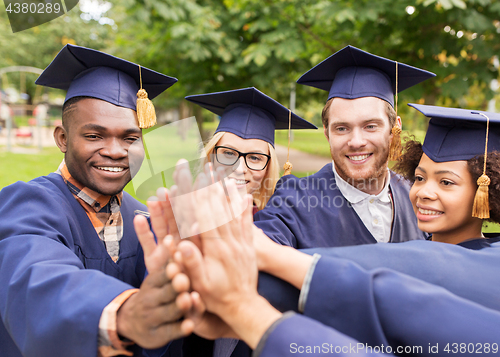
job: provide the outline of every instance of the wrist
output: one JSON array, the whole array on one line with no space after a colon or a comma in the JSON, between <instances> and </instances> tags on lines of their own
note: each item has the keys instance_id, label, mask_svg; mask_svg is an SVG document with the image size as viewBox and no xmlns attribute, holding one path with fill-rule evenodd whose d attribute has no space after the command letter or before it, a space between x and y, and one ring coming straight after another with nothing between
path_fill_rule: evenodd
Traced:
<instances>
[{"instance_id":1,"label":"wrist","mask_svg":"<svg viewBox=\"0 0 500 357\"><path fill-rule=\"evenodd\" d=\"M276 245L273 249L268 252L263 259L263 271L289 283L300 290L307 272L313 261L313 257L304 253L300 252L294 248L285 246ZM292 261L294 262L293 267L288 263Z\"/></svg>"},{"instance_id":2,"label":"wrist","mask_svg":"<svg viewBox=\"0 0 500 357\"><path fill-rule=\"evenodd\" d=\"M133 334L133 326L128 323L132 320L130 317L130 311L129 307L133 304L133 300L136 298L136 294L133 294L125 301L123 303L117 311L116 314L116 331L117 335L121 338L125 338L134 341Z\"/></svg>"},{"instance_id":3,"label":"wrist","mask_svg":"<svg viewBox=\"0 0 500 357\"><path fill-rule=\"evenodd\" d=\"M250 348L255 349L258 343L264 334L272 324L283 315L277 310L264 298L257 294L238 303L233 306L228 306L228 309L220 316L244 342L248 344Z\"/></svg>"},{"instance_id":4,"label":"wrist","mask_svg":"<svg viewBox=\"0 0 500 357\"><path fill-rule=\"evenodd\" d=\"M272 269L274 259L274 255L279 253L279 249L283 247L273 241L268 237L259 229L255 227L254 236L259 235L258 239L254 239L254 245L257 261L257 266L259 271L268 272L269 269Z\"/></svg>"}]
</instances>

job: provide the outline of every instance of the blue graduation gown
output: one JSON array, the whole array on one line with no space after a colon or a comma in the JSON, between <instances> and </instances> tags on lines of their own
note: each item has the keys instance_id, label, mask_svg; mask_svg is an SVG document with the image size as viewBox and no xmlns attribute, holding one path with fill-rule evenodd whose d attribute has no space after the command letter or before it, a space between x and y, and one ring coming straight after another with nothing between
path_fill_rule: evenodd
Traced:
<instances>
[{"instance_id":1,"label":"blue graduation gown","mask_svg":"<svg viewBox=\"0 0 500 357\"><path fill-rule=\"evenodd\" d=\"M418 354L426 356L447 355L446 347L453 351L454 343L458 343L458 351L465 355L470 355L474 352L484 353L485 345L496 343L497 355L499 351L499 342L500 311L488 308L457 296L443 288L385 268L366 270L356 264L346 264L334 258L324 257L319 260L315 268L305 306L304 315L314 319L371 346L391 345L395 353L398 346L423 347ZM429 350L429 346L438 346L438 354ZM460 350L460 344L465 344L465 349Z\"/></svg>"},{"instance_id":2,"label":"blue graduation gown","mask_svg":"<svg viewBox=\"0 0 500 357\"><path fill-rule=\"evenodd\" d=\"M333 257L338 263L339 269L330 271L330 275L341 277L344 271L355 265L367 270L386 268L403 273L429 283L443 287L456 295L500 312L500 275L496 272L500 271L500 237L474 240L455 245L428 241L414 241L397 244L382 244L336 248L319 248L302 250L308 254L320 253L323 257ZM289 284L265 273L259 273L259 293L269 300L271 304L281 311L298 310L298 303L299 291Z\"/></svg>"},{"instance_id":3,"label":"blue graduation gown","mask_svg":"<svg viewBox=\"0 0 500 357\"><path fill-rule=\"evenodd\" d=\"M256 349L255 357L306 355L311 356L331 355L344 356L364 356L374 352L402 355L437 356L484 354L499 355L499 341L500 312L459 297L442 288L385 268L367 271L356 265L341 267L336 259L326 257L320 259L315 269L305 307L304 316L289 315L277 321L264 335ZM332 276L331 272L342 269L342 274Z\"/></svg>"},{"instance_id":4,"label":"blue graduation gown","mask_svg":"<svg viewBox=\"0 0 500 357\"><path fill-rule=\"evenodd\" d=\"M367 350L363 344L345 335L314 320L297 314L285 314L282 318L274 323L268 330L260 341L252 357L268 357L301 355L312 356L354 356L358 357L369 356L381 356L382 354Z\"/></svg>"},{"instance_id":5,"label":"blue graduation gown","mask_svg":"<svg viewBox=\"0 0 500 357\"><path fill-rule=\"evenodd\" d=\"M97 354L98 324L103 308L118 295L127 289L139 287L145 272L144 262L137 264L139 245L133 226L134 209L146 210L145 206L124 192L121 208L124 225L124 231L118 263L112 261L83 208L70 192L60 175L52 174L26 182L18 182L0 190L0 314L2 321L0 325L0 353L1 357L28 356L92 356Z\"/></svg>"},{"instance_id":6,"label":"blue graduation gown","mask_svg":"<svg viewBox=\"0 0 500 357\"><path fill-rule=\"evenodd\" d=\"M279 243L297 248L330 247L357 245L377 242L337 187L332 169L332 164L328 164L315 174L304 178L298 178L292 175L283 176L278 183L275 192L264 209L256 214L254 218L256 226L262 229L270 238ZM421 239L425 239L427 235L418 229L418 225L409 198L409 183L391 171L390 187L393 199L394 211L391 234L391 242L400 242Z\"/></svg>"}]
</instances>

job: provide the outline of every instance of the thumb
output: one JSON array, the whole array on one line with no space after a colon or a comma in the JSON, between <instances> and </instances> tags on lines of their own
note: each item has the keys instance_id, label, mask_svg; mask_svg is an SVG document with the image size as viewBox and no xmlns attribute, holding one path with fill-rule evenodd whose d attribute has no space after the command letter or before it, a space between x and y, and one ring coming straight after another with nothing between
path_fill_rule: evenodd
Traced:
<instances>
[{"instance_id":1,"label":"thumb","mask_svg":"<svg viewBox=\"0 0 500 357\"><path fill-rule=\"evenodd\" d=\"M203 291L208 281L203 257L200 251L195 244L187 240L182 240L178 246L176 257L177 259L181 260L181 264L184 266L186 273L189 277L191 281L191 285L194 290L198 291L202 290Z\"/></svg>"}]
</instances>

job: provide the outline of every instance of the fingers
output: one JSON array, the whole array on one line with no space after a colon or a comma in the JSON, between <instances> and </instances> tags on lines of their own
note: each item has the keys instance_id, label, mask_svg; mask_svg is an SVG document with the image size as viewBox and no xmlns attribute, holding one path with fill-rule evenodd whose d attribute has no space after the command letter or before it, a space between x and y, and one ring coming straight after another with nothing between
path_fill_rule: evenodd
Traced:
<instances>
[{"instance_id":1,"label":"fingers","mask_svg":"<svg viewBox=\"0 0 500 357\"><path fill-rule=\"evenodd\" d=\"M172 285L173 289L177 292L184 292L189 290L190 286L190 281L187 275L182 273L177 273L172 280Z\"/></svg>"},{"instance_id":2,"label":"fingers","mask_svg":"<svg viewBox=\"0 0 500 357\"><path fill-rule=\"evenodd\" d=\"M191 309L185 316L185 318L187 318L191 320L196 324L201 321L203 317L207 310L206 311L206 306L202 300L198 292L194 291L190 293L190 297Z\"/></svg>"},{"instance_id":3,"label":"fingers","mask_svg":"<svg viewBox=\"0 0 500 357\"><path fill-rule=\"evenodd\" d=\"M243 241L249 245L253 245L253 227L254 229L253 220L253 198L251 195L247 195L244 199L246 202L246 206L244 211L242 215L241 224L241 229L242 237Z\"/></svg>"},{"instance_id":4,"label":"fingers","mask_svg":"<svg viewBox=\"0 0 500 357\"><path fill-rule=\"evenodd\" d=\"M193 289L199 291L203 291L208 281L201 253L193 243L189 241L181 241L178 246L178 252L175 256L176 261L184 266L185 270L191 281L191 285Z\"/></svg>"},{"instance_id":5,"label":"fingers","mask_svg":"<svg viewBox=\"0 0 500 357\"><path fill-rule=\"evenodd\" d=\"M168 233L168 228L167 223L164 219L162 209L161 203L158 201L150 201L148 200L147 204L148 210L150 214L150 218L152 226L157 238L159 244Z\"/></svg>"},{"instance_id":6,"label":"fingers","mask_svg":"<svg viewBox=\"0 0 500 357\"><path fill-rule=\"evenodd\" d=\"M194 291L192 292L191 292L192 308L193 313L197 316L199 316L203 315L206 311L206 306L198 292Z\"/></svg>"},{"instance_id":7,"label":"fingers","mask_svg":"<svg viewBox=\"0 0 500 357\"><path fill-rule=\"evenodd\" d=\"M162 210L163 218L166 223L169 235L170 233L176 240L180 238L177 225L174 214L169 190L161 186L157 191L157 196Z\"/></svg>"},{"instance_id":8,"label":"fingers","mask_svg":"<svg viewBox=\"0 0 500 357\"><path fill-rule=\"evenodd\" d=\"M232 214L233 219L234 218L240 216L244 209L245 205L244 206L244 201L241 194L238 190L235 184L231 184L227 183L226 186L228 200Z\"/></svg>"},{"instance_id":9,"label":"fingers","mask_svg":"<svg viewBox=\"0 0 500 357\"><path fill-rule=\"evenodd\" d=\"M175 300L175 303L178 309L184 314L189 314L193 309L193 301L189 292L184 292L180 294L179 294Z\"/></svg>"},{"instance_id":10,"label":"fingers","mask_svg":"<svg viewBox=\"0 0 500 357\"><path fill-rule=\"evenodd\" d=\"M192 190L192 178L189 166L186 160L179 160L174 173L174 179L176 183L176 188L172 187L171 194L170 196L174 215L176 220L180 238L188 238L191 234L191 228L194 221L193 213Z\"/></svg>"},{"instance_id":11,"label":"fingers","mask_svg":"<svg viewBox=\"0 0 500 357\"><path fill-rule=\"evenodd\" d=\"M171 280L178 274L182 272L181 266L178 263L172 262L168 264L166 268L166 274L167 278Z\"/></svg>"},{"instance_id":12,"label":"fingers","mask_svg":"<svg viewBox=\"0 0 500 357\"><path fill-rule=\"evenodd\" d=\"M147 218L141 215L134 216L134 227L140 243L144 251L145 259L151 255L155 250L157 245L156 244L153 233L151 231L148 223Z\"/></svg>"},{"instance_id":13,"label":"fingers","mask_svg":"<svg viewBox=\"0 0 500 357\"><path fill-rule=\"evenodd\" d=\"M158 348L165 345L169 342L186 336L192 333L194 327L194 323L189 320L183 320L183 321L167 323L161 325L156 328L154 334L156 339L163 341L154 345L141 345L141 347L153 349L154 348Z\"/></svg>"},{"instance_id":14,"label":"fingers","mask_svg":"<svg viewBox=\"0 0 500 357\"><path fill-rule=\"evenodd\" d=\"M220 184L215 184L210 186L209 191L208 203L210 207L210 212L212 212L212 220L216 223L216 228L221 236L224 238L228 238L231 233L230 230L230 226L231 222L234 218L231 212L231 209L228 204L227 199L222 188ZM228 188L235 188L235 184L231 179L226 186Z\"/></svg>"}]
</instances>

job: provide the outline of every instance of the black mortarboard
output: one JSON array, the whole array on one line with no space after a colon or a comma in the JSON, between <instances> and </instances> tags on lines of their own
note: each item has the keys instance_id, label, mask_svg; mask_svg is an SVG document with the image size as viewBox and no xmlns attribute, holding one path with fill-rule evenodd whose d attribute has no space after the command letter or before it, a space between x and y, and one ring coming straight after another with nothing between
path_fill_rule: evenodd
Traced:
<instances>
[{"instance_id":1,"label":"black mortarboard","mask_svg":"<svg viewBox=\"0 0 500 357\"><path fill-rule=\"evenodd\" d=\"M93 49L67 44L57 55L36 81L38 85L67 90L65 101L78 96L87 96L103 100L115 105L136 110L137 102L137 94L142 85L151 99L157 96L176 82L176 78L170 77L122 59Z\"/></svg>"},{"instance_id":2,"label":"black mortarboard","mask_svg":"<svg viewBox=\"0 0 500 357\"><path fill-rule=\"evenodd\" d=\"M317 129L317 127L293 113L288 109L273 99L263 93L254 87L241 89L205 94L191 95L184 98L207 109L221 117L220 122L216 131L217 132L223 131L232 133L244 139L260 139L269 143L274 146L274 133L276 129L289 129L289 118L291 113L291 129Z\"/></svg>"},{"instance_id":3,"label":"black mortarboard","mask_svg":"<svg viewBox=\"0 0 500 357\"><path fill-rule=\"evenodd\" d=\"M349 99L365 97L375 97L385 100L394 107L394 95L427 79L436 76L433 73L391 60L371 54L352 46L346 46L317 65L304 74L298 79L297 83L315 87L329 92L328 100L334 97ZM397 77L396 74L396 62L397 64Z\"/></svg>"},{"instance_id":4,"label":"black mortarboard","mask_svg":"<svg viewBox=\"0 0 500 357\"><path fill-rule=\"evenodd\" d=\"M412 104L407 104L416 109L426 116L430 118L429 125L423 145L423 149L426 155L431 159L436 162L467 160L479 155L483 155L485 151L485 147L487 120L481 113L485 115L490 119L489 126L488 151L500 151L500 114L474 110L442 107L426 105Z\"/></svg>"}]
</instances>

